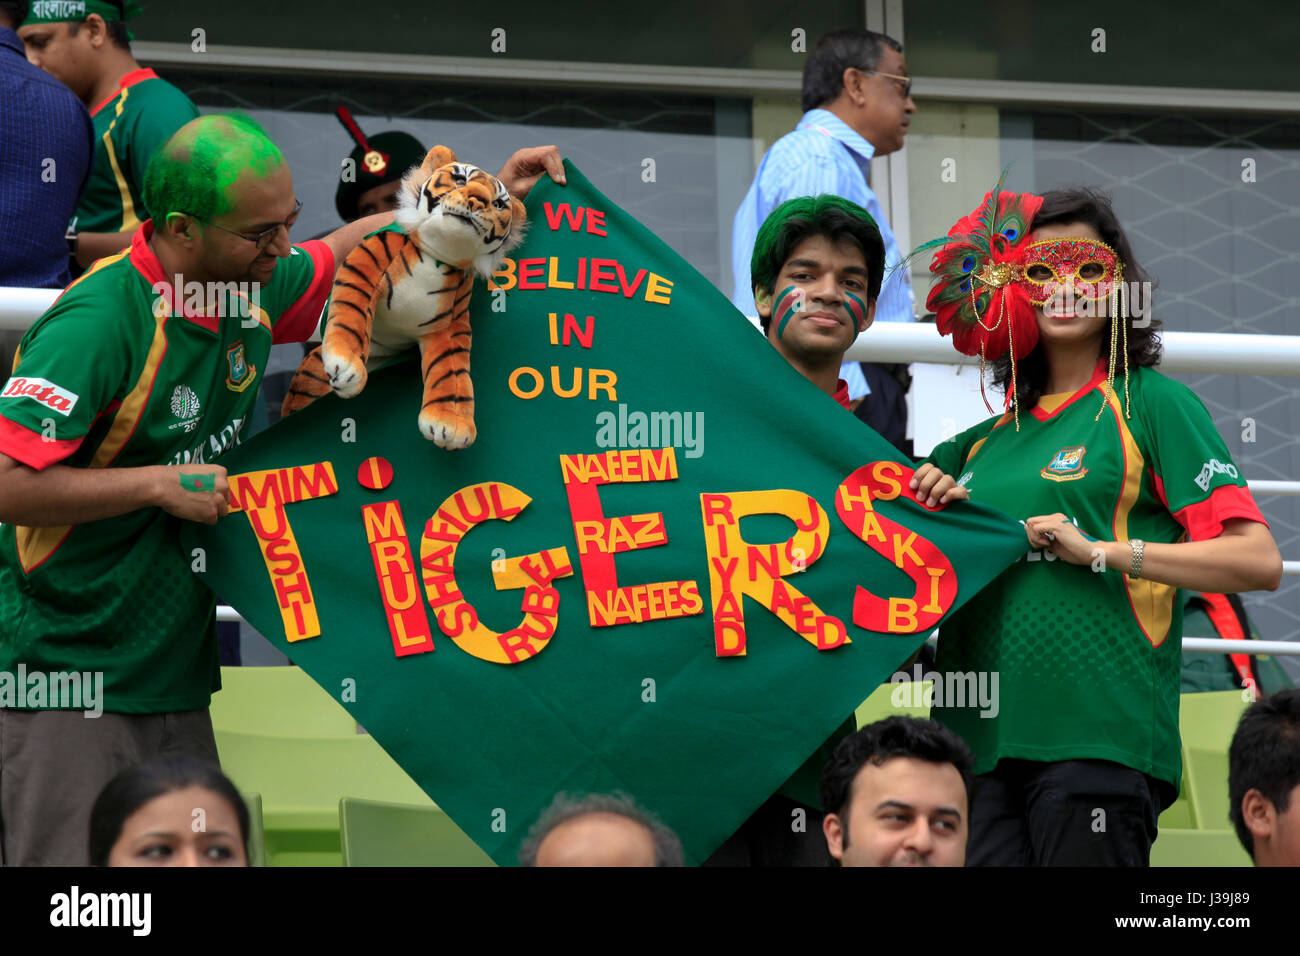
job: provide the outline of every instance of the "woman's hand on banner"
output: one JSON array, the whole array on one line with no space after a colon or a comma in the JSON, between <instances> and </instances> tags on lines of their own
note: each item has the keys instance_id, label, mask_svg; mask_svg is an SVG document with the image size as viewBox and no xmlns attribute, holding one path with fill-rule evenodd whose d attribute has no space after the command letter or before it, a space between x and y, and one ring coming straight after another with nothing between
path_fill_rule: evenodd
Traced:
<instances>
[{"instance_id":1,"label":"woman's hand on banner","mask_svg":"<svg viewBox=\"0 0 1300 956\"><path fill-rule=\"evenodd\" d=\"M965 487L958 484L952 476L944 473L933 464L925 463L917 468L909 486L915 494L916 500L932 508L937 505L945 505L953 501L969 499L969 493Z\"/></svg>"}]
</instances>

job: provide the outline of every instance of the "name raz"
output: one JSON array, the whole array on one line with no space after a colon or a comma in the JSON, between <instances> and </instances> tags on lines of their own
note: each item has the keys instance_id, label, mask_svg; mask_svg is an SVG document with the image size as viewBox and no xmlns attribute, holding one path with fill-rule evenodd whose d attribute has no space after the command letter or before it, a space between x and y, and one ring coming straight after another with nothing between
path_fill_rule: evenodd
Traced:
<instances>
[{"instance_id":1,"label":"name raz","mask_svg":"<svg viewBox=\"0 0 1300 956\"><path fill-rule=\"evenodd\" d=\"M73 885L68 893L56 893L51 898L50 925L56 927L131 927L135 936L148 936L151 930L151 894L147 892L121 893L80 893L78 885Z\"/></svg>"},{"instance_id":2,"label":"name raz","mask_svg":"<svg viewBox=\"0 0 1300 956\"><path fill-rule=\"evenodd\" d=\"M619 403L617 414L612 411L602 411L596 415L596 445L602 448L661 448L666 447L685 448L685 458L700 458L703 453L703 412L655 411L649 412L635 411L629 412L627 404Z\"/></svg>"}]
</instances>

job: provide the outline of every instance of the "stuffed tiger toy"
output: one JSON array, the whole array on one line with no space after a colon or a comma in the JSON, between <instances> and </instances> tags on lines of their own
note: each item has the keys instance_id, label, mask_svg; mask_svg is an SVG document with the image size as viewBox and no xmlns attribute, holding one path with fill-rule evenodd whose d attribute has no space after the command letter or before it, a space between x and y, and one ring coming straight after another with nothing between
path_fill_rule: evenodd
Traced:
<instances>
[{"instance_id":1,"label":"stuffed tiger toy","mask_svg":"<svg viewBox=\"0 0 1300 956\"><path fill-rule=\"evenodd\" d=\"M522 240L526 221L526 209L496 178L475 166L458 162L450 149L436 145L402 180L395 219L404 231L382 231L367 238L346 257L335 276L323 342L300 364L281 410L288 416L331 390L342 398L352 398L365 387L369 370L418 342L424 393L418 423L422 435L444 449L466 448L476 440L473 393L469 372L471 336L468 308L476 271L487 278Z\"/></svg>"}]
</instances>

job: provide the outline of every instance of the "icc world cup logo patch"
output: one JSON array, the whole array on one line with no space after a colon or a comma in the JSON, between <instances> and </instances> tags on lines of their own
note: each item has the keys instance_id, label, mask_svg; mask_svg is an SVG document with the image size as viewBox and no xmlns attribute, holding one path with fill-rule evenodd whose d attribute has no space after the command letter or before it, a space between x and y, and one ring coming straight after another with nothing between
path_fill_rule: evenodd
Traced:
<instances>
[{"instance_id":1,"label":"icc world cup logo patch","mask_svg":"<svg viewBox=\"0 0 1300 956\"><path fill-rule=\"evenodd\" d=\"M254 381L256 368L246 362L243 341L231 346L227 351L228 373L225 384L230 391L242 392Z\"/></svg>"},{"instance_id":2,"label":"icc world cup logo patch","mask_svg":"<svg viewBox=\"0 0 1300 956\"><path fill-rule=\"evenodd\" d=\"M1043 478L1059 482L1079 479L1087 474L1088 469L1083 466L1083 460L1086 449L1084 445L1061 448L1055 455L1050 463L1039 472Z\"/></svg>"}]
</instances>

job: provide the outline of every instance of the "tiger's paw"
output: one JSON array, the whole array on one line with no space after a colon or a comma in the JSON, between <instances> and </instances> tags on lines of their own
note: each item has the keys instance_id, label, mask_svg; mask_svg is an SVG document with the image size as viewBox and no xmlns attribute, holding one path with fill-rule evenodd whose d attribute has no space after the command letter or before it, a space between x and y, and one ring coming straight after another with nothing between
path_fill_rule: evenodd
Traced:
<instances>
[{"instance_id":1,"label":"tiger's paw","mask_svg":"<svg viewBox=\"0 0 1300 956\"><path fill-rule=\"evenodd\" d=\"M366 385L368 374L364 363L355 355L340 355L327 348L322 350L322 363L324 373L328 379L331 389L341 398L351 398L361 392Z\"/></svg>"},{"instance_id":2,"label":"tiger's paw","mask_svg":"<svg viewBox=\"0 0 1300 956\"><path fill-rule=\"evenodd\" d=\"M422 412L419 417L419 428L424 437L444 449L457 450L469 447L476 440L476 428L474 422L468 419L446 419L429 412Z\"/></svg>"}]
</instances>

